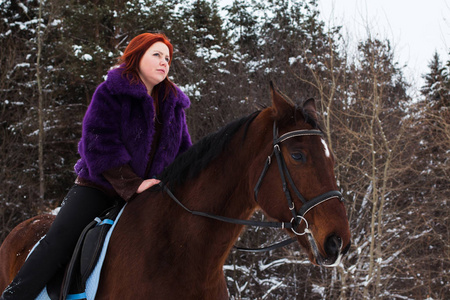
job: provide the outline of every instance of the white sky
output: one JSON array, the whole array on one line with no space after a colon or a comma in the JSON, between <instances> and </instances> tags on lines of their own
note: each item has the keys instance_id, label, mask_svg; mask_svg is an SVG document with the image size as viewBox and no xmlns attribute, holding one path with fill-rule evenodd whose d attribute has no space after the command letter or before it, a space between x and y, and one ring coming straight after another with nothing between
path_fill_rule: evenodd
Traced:
<instances>
[{"instance_id":1,"label":"white sky","mask_svg":"<svg viewBox=\"0 0 450 300\"><path fill-rule=\"evenodd\" d=\"M397 61L402 65L406 65L405 74L410 82L420 87L424 81L420 77L428 71L428 64L436 50L439 54L443 63L449 59L450 45L450 0L319 0L319 8L323 19L327 24L344 25L344 32L348 32L350 40L356 41L365 39L370 36L382 39L389 39L396 55Z\"/></svg>"},{"instance_id":2,"label":"white sky","mask_svg":"<svg viewBox=\"0 0 450 300\"><path fill-rule=\"evenodd\" d=\"M359 40L364 40L370 35L375 38L390 40L391 44L394 48L394 53L401 66L406 65L404 73L408 81L418 88L423 84L422 75L428 72L428 64L436 50L444 63L449 59L450 45L450 0L318 0L322 20L328 25L342 25L344 34L353 48ZM219 0L220 6L232 4L233 0Z\"/></svg>"}]
</instances>

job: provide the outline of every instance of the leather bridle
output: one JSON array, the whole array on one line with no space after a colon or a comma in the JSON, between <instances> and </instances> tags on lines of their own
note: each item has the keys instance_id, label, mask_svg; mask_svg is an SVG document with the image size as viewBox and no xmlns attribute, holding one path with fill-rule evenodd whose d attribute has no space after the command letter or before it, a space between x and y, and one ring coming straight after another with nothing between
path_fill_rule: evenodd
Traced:
<instances>
[{"instance_id":1,"label":"leather bridle","mask_svg":"<svg viewBox=\"0 0 450 300\"><path fill-rule=\"evenodd\" d=\"M287 167L280 148L281 143L291 138L305 136L324 136L320 130L297 130L286 133L278 137L278 129L275 122L273 128L273 152L267 157L264 168L254 189L254 196L256 201L263 180L271 164L273 155L276 158L284 192L287 200L289 209L293 216L290 222L269 222L237 219L215 215L210 213L191 210L181 203L165 184L161 182L159 185L178 205L191 214L230 223L249 226L291 229L297 235L303 235L310 232L308 223L305 216L309 211L318 205L336 197L343 201L343 196L339 191L333 190L320 195L308 201L303 197L295 185ZM235 247L239 250L257 252L272 250L289 244L295 241L295 238L291 238L268 247L255 249L241 248ZM298 198L302 201L302 206L297 212L295 206L288 187L288 182ZM303 220L305 223L305 230L301 233L296 231Z\"/></svg>"},{"instance_id":2,"label":"leather bridle","mask_svg":"<svg viewBox=\"0 0 450 300\"><path fill-rule=\"evenodd\" d=\"M283 191L288 202L288 207L292 214L291 224L290 229L297 235L303 235L309 232L309 226L305 216L312 208L322 203L337 197L343 202L343 196L339 191L333 190L320 195L308 201L303 197L297 188L291 176L281 151L280 144L285 141L291 138L305 136L323 136L323 133L319 130L297 130L286 133L278 137L278 129L274 121L273 130L273 150L270 156L267 157L264 168L254 189L254 196L257 202L258 193L263 180L271 164L273 155L276 158L280 175L282 182ZM298 211L295 210L295 206L290 193L287 182L289 183L292 189L303 204ZM299 234L296 230L303 220L305 223L305 231Z\"/></svg>"}]
</instances>

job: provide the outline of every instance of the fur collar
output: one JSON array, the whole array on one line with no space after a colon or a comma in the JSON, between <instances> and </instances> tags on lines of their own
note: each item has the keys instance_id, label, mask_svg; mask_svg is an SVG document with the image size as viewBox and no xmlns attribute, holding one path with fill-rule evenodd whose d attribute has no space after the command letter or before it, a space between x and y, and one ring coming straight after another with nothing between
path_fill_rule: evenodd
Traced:
<instances>
[{"instance_id":1,"label":"fur collar","mask_svg":"<svg viewBox=\"0 0 450 300\"><path fill-rule=\"evenodd\" d=\"M106 85L113 95L125 95L133 97L139 99L147 99L149 96L146 89L145 85L141 82L137 84L131 84L126 76L122 74L123 70L123 66L119 66L114 68L109 71L107 77L106 81ZM175 85L174 85L177 92L175 96L171 91L169 97L165 99L173 104L174 106L179 105L183 108L188 108L190 105L190 101L188 97ZM162 88L160 94L164 92L164 88Z\"/></svg>"}]
</instances>

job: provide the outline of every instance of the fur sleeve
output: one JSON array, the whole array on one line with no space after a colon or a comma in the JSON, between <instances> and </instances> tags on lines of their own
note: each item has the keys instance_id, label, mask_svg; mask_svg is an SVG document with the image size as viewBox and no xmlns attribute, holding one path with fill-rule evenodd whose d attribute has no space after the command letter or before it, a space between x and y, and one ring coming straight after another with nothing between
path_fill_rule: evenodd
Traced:
<instances>
[{"instance_id":1,"label":"fur sleeve","mask_svg":"<svg viewBox=\"0 0 450 300\"><path fill-rule=\"evenodd\" d=\"M90 174L95 175L100 174L109 169L123 165L128 163L131 158L121 139L121 102L113 95L110 92L103 82L96 90L83 120L82 137L79 146L79 151L81 156L85 161Z\"/></svg>"}]
</instances>

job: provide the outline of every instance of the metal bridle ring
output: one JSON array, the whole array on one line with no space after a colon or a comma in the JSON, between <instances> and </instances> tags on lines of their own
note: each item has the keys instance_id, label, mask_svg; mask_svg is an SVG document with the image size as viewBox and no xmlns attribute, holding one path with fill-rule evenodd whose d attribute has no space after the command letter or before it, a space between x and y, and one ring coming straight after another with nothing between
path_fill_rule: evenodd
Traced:
<instances>
[{"instance_id":1,"label":"metal bridle ring","mask_svg":"<svg viewBox=\"0 0 450 300\"><path fill-rule=\"evenodd\" d=\"M301 236L305 234L310 232L309 229L309 225L307 221L303 216L297 215L297 218L299 218L304 221L306 225L305 229L303 233L299 233L296 231L295 230L293 225L291 229L292 231L295 235ZM292 225L295 218L293 217L290 222L291 222ZM299 222L298 227L301 223L301 220L300 223Z\"/></svg>"}]
</instances>

